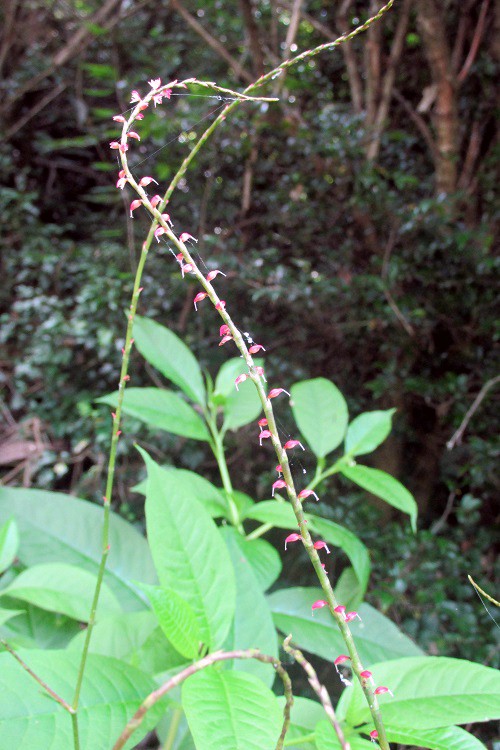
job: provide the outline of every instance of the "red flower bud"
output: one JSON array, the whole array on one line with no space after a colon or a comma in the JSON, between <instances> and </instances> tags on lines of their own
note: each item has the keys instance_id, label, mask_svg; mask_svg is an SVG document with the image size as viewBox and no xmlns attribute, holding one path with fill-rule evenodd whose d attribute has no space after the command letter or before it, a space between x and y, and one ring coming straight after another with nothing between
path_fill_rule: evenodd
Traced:
<instances>
[{"instance_id":1,"label":"red flower bud","mask_svg":"<svg viewBox=\"0 0 500 750\"><path fill-rule=\"evenodd\" d=\"M197 303L201 301L207 297L208 295L207 293L203 292L199 292L195 297L193 301L194 302L195 310L197 310Z\"/></svg>"},{"instance_id":2,"label":"red flower bud","mask_svg":"<svg viewBox=\"0 0 500 750\"><path fill-rule=\"evenodd\" d=\"M282 393L284 392L289 396L291 396L289 392L282 388L275 388L270 391L268 395L268 399L271 399L276 397Z\"/></svg>"},{"instance_id":3,"label":"red flower bud","mask_svg":"<svg viewBox=\"0 0 500 750\"><path fill-rule=\"evenodd\" d=\"M225 324L224 324L220 326L219 335L222 336L229 334L230 332L229 326Z\"/></svg>"},{"instance_id":4,"label":"red flower bud","mask_svg":"<svg viewBox=\"0 0 500 750\"><path fill-rule=\"evenodd\" d=\"M371 741L375 743L378 737L378 732L375 728L375 730L372 730L369 734Z\"/></svg>"},{"instance_id":5,"label":"red flower bud","mask_svg":"<svg viewBox=\"0 0 500 750\"><path fill-rule=\"evenodd\" d=\"M272 488L272 495L274 498L274 493L276 489L280 489L287 488L287 486L286 482L282 479L278 479L273 483Z\"/></svg>"},{"instance_id":6,"label":"red flower bud","mask_svg":"<svg viewBox=\"0 0 500 750\"><path fill-rule=\"evenodd\" d=\"M112 119L117 122L121 123L125 123L126 121L126 119L121 115L114 115Z\"/></svg>"},{"instance_id":7,"label":"red flower bud","mask_svg":"<svg viewBox=\"0 0 500 750\"><path fill-rule=\"evenodd\" d=\"M223 271L218 270L215 270L211 271L207 274L206 279L209 283L210 282L219 274L225 276L227 275L222 272Z\"/></svg>"},{"instance_id":8,"label":"red flower bud","mask_svg":"<svg viewBox=\"0 0 500 750\"><path fill-rule=\"evenodd\" d=\"M130 205L130 216L133 217L133 216L132 212L137 208L142 205L142 202L143 201L135 199L137 200L132 201Z\"/></svg>"},{"instance_id":9,"label":"red flower bud","mask_svg":"<svg viewBox=\"0 0 500 750\"><path fill-rule=\"evenodd\" d=\"M293 533L289 535L288 535L286 539L285 540L285 550L287 550L287 544L290 543L298 541L302 539L301 535L297 533Z\"/></svg>"},{"instance_id":10,"label":"red flower bud","mask_svg":"<svg viewBox=\"0 0 500 750\"><path fill-rule=\"evenodd\" d=\"M258 421L258 425L261 427L267 426L268 425L268 421L267 418L263 418Z\"/></svg>"},{"instance_id":11,"label":"red flower bud","mask_svg":"<svg viewBox=\"0 0 500 750\"><path fill-rule=\"evenodd\" d=\"M134 131L130 131L127 133L127 137L130 137L139 141L141 140L139 135Z\"/></svg>"},{"instance_id":12,"label":"red flower bud","mask_svg":"<svg viewBox=\"0 0 500 750\"><path fill-rule=\"evenodd\" d=\"M329 553L330 555L330 551L327 545L324 541L318 541L314 543L313 546L316 550L321 549L326 549L328 555Z\"/></svg>"},{"instance_id":13,"label":"red flower bud","mask_svg":"<svg viewBox=\"0 0 500 750\"><path fill-rule=\"evenodd\" d=\"M198 240L196 239L191 235L188 233L184 232L179 236L179 240L184 243L189 239L193 240L193 241L197 242Z\"/></svg>"},{"instance_id":14,"label":"red flower bud","mask_svg":"<svg viewBox=\"0 0 500 750\"><path fill-rule=\"evenodd\" d=\"M324 600L318 600L312 604L312 610L323 608L323 607L328 606L328 602Z\"/></svg>"},{"instance_id":15,"label":"red flower bud","mask_svg":"<svg viewBox=\"0 0 500 750\"><path fill-rule=\"evenodd\" d=\"M281 474L282 472L283 474L283 470L281 465L277 465L276 467L276 471Z\"/></svg>"},{"instance_id":16,"label":"red flower bud","mask_svg":"<svg viewBox=\"0 0 500 750\"><path fill-rule=\"evenodd\" d=\"M238 385L246 380L247 380L248 376L247 374L240 374L235 380L235 385L237 390L239 390L238 387Z\"/></svg>"},{"instance_id":17,"label":"red flower bud","mask_svg":"<svg viewBox=\"0 0 500 750\"><path fill-rule=\"evenodd\" d=\"M374 690L375 695L383 694L388 693L393 697L394 697L392 691L388 688L384 686L379 686Z\"/></svg>"},{"instance_id":18,"label":"red flower bud","mask_svg":"<svg viewBox=\"0 0 500 750\"><path fill-rule=\"evenodd\" d=\"M161 242L160 241L159 237L165 233L165 229L161 226L159 226L155 229L154 234L154 235L157 240L157 242Z\"/></svg>"},{"instance_id":19,"label":"red flower bud","mask_svg":"<svg viewBox=\"0 0 500 750\"><path fill-rule=\"evenodd\" d=\"M316 499L316 501L320 501L316 493L312 490L308 489L303 489L305 490L300 491L297 497L301 500L305 499L310 496L313 495Z\"/></svg>"},{"instance_id":20,"label":"red flower bud","mask_svg":"<svg viewBox=\"0 0 500 750\"><path fill-rule=\"evenodd\" d=\"M334 661L334 665L337 672L339 672L338 667L338 665L350 660L350 657L346 655L342 654L337 657Z\"/></svg>"},{"instance_id":21,"label":"red flower bud","mask_svg":"<svg viewBox=\"0 0 500 750\"><path fill-rule=\"evenodd\" d=\"M155 179L150 176L145 176L140 179L140 180L138 184L143 187L147 186L153 182L158 185L158 183Z\"/></svg>"},{"instance_id":22,"label":"red flower bud","mask_svg":"<svg viewBox=\"0 0 500 750\"><path fill-rule=\"evenodd\" d=\"M155 207L162 202L162 198L159 194L155 195L150 199L150 202L153 208L157 208Z\"/></svg>"},{"instance_id":23,"label":"red flower bud","mask_svg":"<svg viewBox=\"0 0 500 750\"><path fill-rule=\"evenodd\" d=\"M283 447L285 450L292 449L298 445L299 446L304 450L305 450L302 444L297 440L288 440L284 445Z\"/></svg>"},{"instance_id":24,"label":"red flower bud","mask_svg":"<svg viewBox=\"0 0 500 750\"><path fill-rule=\"evenodd\" d=\"M233 340L233 337L230 335L225 335L221 340L219 344L219 347L223 345L229 341Z\"/></svg>"},{"instance_id":25,"label":"red flower bud","mask_svg":"<svg viewBox=\"0 0 500 750\"><path fill-rule=\"evenodd\" d=\"M262 345L258 344L253 344L255 345L250 346L249 350L250 354L255 354L259 351L261 350L265 351L265 349Z\"/></svg>"},{"instance_id":26,"label":"red flower bud","mask_svg":"<svg viewBox=\"0 0 500 750\"><path fill-rule=\"evenodd\" d=\"M352 612L348 612L345 616L345 622L349 622L357 618L361 621L361 619L359 615L356 611L350 611Z\"/></svg>"},{"instance_id":27,"label":"red flower bud","mask_svg":"<svg viewBox=\"0 0 500 750\"><path fill-rule=\"evenodd\" d=\"M340 605L334 608L334 612L340 615L345 619L345 613L346 607L342 605Z\"/></svg>"},{"instance_id":28,"label":"red flower bud","mask_svg":"<svg viewBox=\"0 0 500 750\"><path fill-rule=\"evenodd\" d=\"M221 310L226 307L226 302L223 300L218 300L220 301L216 303L215 307L217 310Z\"/></svg>"},{"instance_id":29,"label":"red flower bud","mask_svg":"<svg viewBox=\"0 0 500 750\"><path fill-rule=\"evenodd\" d=\"M372 674L369 670L365 670L360 673L360 678L361 676L364 680L368 680L372 682L373 682L372 675Z\"/></svg>"},{"instance_id":30,"label":"red flower bud","mask_svg":"<svg viewBox=\"0 0 500 750\"><path fill-rule=\"evenodd\" d=\"M261 430L260 434L259 435L259 440L261 447L262 445L262 439L266 439L271 437L272 435L272 433L268 430Z\"/></svg>"}]
</instances>

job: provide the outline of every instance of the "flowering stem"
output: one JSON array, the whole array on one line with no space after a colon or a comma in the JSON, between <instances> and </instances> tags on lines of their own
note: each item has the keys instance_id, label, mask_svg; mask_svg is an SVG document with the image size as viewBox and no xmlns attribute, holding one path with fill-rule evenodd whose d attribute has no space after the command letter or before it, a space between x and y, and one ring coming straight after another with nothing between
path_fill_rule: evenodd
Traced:
<instances>
[{"instance_id":1,"label":"flowering stem","mask_svg":"<svg viewBox=\"0 0 500 750\"><path fill-rule=\"evenodd\" d=\"M146 697L134 715L127 723L124 729L113 746L112 750L121 750L134 732L139 727L148 711L171 690L179 685L192 675L218 662L236 659L254 659L272 665L283 682L285 699L286 699L283 715L283 724L281 733L276 745L276 750L282 750L286 733L290 722L290 711L293 703L292 686L289 676L279 660L272 656L260 653L256 648L246 650L236 650L224 652L220 651L207 655L202 659L188 666Z\"/></svg>"},{"instance_id":2,"label":"flowering stem","mask_svg":"<svg viewBox=\"0 0 500 750\"><path fill-rule=\"evenodd\" d=\"M232 525L243 535L244 531L239 515L239 511L234 499L234 492L226 461L222 433L218 431L214 416L207 416L207 422L213 437L212 445L212 449L217 462L226 496L230 514L230 518Z\"/></svg>"}]
</instances>

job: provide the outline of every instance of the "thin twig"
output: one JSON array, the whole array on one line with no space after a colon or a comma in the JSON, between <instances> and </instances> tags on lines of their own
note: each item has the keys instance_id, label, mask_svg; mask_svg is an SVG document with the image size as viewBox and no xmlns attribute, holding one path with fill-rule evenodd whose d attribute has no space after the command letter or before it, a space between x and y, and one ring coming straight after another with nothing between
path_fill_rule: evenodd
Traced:
<instances>
[{"instance_id":1,"label":"thin twig","mask_svg":"<svg viewBox=\"0 0 500 750\"><path fill-rule=\"evenodd\" d=\"M468 579L475 589L483 595L487 599L498 607L500 607L500 602L494 599L489 595L482 589L477 585L470 575L468 575Z\"/></svg>"},{"instance_id":2,"label":"thin twig","mask_svg":"<svg viewBox=\"0 0 500 750\"><path fill-rule=\"evenodd\" d=\"M124 729L113 746L112 750L121 750L127 741L140 725L148 711L171 690L181 684L190 676L218 662L236 659L254 659L272 666L283 681L286 702L283 713L283 725L281 733L276 745L276 750L282 750L284 741L290 722L290 712L293 702L292 687L290 679L286 671L276 657L260 653L257 649L246 649L248 650L219 651L208 655L202 659L188 666L146 697L131 719L127 723Z\"/></svg>"},{"instance_id":3,"label":"thin twig","mask_svg":"<svg viewBox=\"0 0 500 750\"><path fill-rule=\"evenodd\" d=\"M461 84L465 80L476 57L485 27L486 14L489 6L489 0L483 0L478 20L469 52L465 61L457 77L458 84Z\"/></svg>"},{"instance_id":4,"label":"thin twig","mask_svg":"<svg viewBox=\"0 0 500 750\"><path fill-rule=\"evenodd\" d=\"M71 714L75 714L75 710L60 696L26 664L23 660L9 644L2 638L0 642L5 649L14 657L25 671L59 704L67 711Z\"/></svg>"},{"instance_id":5,"label":"thin twig","mask_svg":"<svg viewBox=\"0 0 500 750\"><path fill-rule=\"evenodd\" d=\"M330 697L326 688L319 680L317 674L312 666L305 658L301 651L290 646L292 635L289 635L284 641L283 646L284 650L292 656L297 661L307 674L309 683L320 700L339 741L342 750L350 750L350 744L345 738L342 728L336 716Z\"/></svg>"},{"instance_id":6,"label":"thin twig","mask_svg":"<svg viewBox=\"0 0 500 750\"><path fill-rule=\"evenodd\" d=\"M455 446L461 442L465 430L470 420L481 404L490 389L500 382L500 375L487 381L481 389L471 406L466 413L466 414L459 427L453 435L451 439L446 443L448 450L452 450Z\"/></svg>"}]
</instances>

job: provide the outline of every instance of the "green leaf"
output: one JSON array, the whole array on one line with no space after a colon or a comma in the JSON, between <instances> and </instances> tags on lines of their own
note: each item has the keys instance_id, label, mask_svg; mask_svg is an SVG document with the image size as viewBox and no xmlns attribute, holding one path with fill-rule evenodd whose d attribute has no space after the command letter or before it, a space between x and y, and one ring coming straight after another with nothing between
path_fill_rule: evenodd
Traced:
<instances>
[{"instance_id":1,"label":"green leaf","mask_svg":"<svg viewBox=\"0 0 500 750\"><path fill-rule=\"evenodd\" d=\"M129 719L137 709L142 701L156 686L152 678L123 662L99 655L89 654L79 705L78 720L80 739L80 750L93 750L111 747ZM0 656L0 734L3 748L28 748L32 750L66 750L73 747L72 725L70 715L50 698L35 680L20 667L10 654L3 652ZM74 690L81 654L64 651L43 651L31 650L18 653L35 673L48 683L55 692L69 700ZM146 716L143 723L125 747L130 748L136 745L146 733L154 727L165 706L157 704Z\"/></svg>"},{"instance_id":2,"label":"green leaf","mask_svg":"<svg viewBox=\"0 0 500 750\"><path fill-rule=\"evenodd\" d=\"M371 569L369 554L367 548L355 534L346 528L334 522L315 515L308 514L309 528L316 533L323 539L333 545L342 549L349 559L355 572L361 587L361 596L363 596L367 586Z\"/></svg>"},{"instance_id":3,"label":"green leaf","mask_svg":"<svg viewBox=\"0 0 500 750\"><path fill-rule=\"evenodd\" d=\"M328 720L322 719L317 725L315 730L316 734L316 745L318 750L341 750L342 747L336 734L332 726ZM344 738L349 741L349 747L353 750L373 750L374 744L369 740L363 738L356 734L350 734Z\"/></svg>"},{"instance_id":4,"label":"green leaf","mask_svg":"<svg viewBox=\"0 0 500 750\"><path fill-rule=\"evenodd\" d=\"M189 659L195 659L200 653L200 631L193 608L174 590L160 587L141 585L141 587L146 593L151 603L160 626L168 640L181 655Z\"/></svg>"},{"instance_id":5,"label":"green leaf","mask_svg":"<svg viewBox=\"0 0 500 750\"><path fill-rule=\"evenodd\" d=\"M236 607L232 624L224 646L225 651L237 648L259 648L262 653L278 657L278 644L276 631L267 601L260 587L251 565L242 552L238 539L241 535L234 528L224 527L219 529L228 548L235 574L236 582ZM275 676L273 668L256 660L236 660L231 663L231 668L237 671L241 671L256 675L270 688L273 684Z\"/></svg>"},{"instance_id":6,"label":"green leaf","mask_svg":"<svg viewBox=\"0 0 500 750\"><path fill-rule=\"evenodd\" d=\"M205 423L198 413L177 394L171 391L157 388L128 388L125 392L123 403L123 412L139 419L147 424L177 435L198 440L208 441L210 437ZM118 391L96 399L96 403L104 403L116 408L118 401Z\"/></svg>"},{"instance_id":7,"label":"green leaf","mask_svg":"<svg viewBox=\"0 0 500 750\"><path fill-rule=\"evenodd\" d=\"M275 624L285 635L293 633L293 642L301 648L328 660L332 661L341 653L345 652L345 644L335 622L327 609L318 610L312 615L311 606L314 601L325 597L320 588L293 587L273 592L268 598ZM367 667L381 659L397 659L402 656L421 654L420 649L408 638L387 618L369 605L362 603L358 611L363 621L354 620L350 625L363 665Z\"/></svg>"},{"instance_id":8,"label":"green leaf","mask_svg":"<svg viewBox=\"0 0 500 750\"><path fill-rule=\"evenodd\" d=\"M52 562L64 562L97 574L102 553L101 530L104 510L94 504L65 494L29 489L0 487L0 523L11 516L16 518L19 528L21 540L18 554L21 561L28 567L41 563ZM144 598L130 581L135 579L154 584L157 580L148 545L143 536L128 522L111 512L110 517L110 549L104 579L126 611L144 609Z\"/></svg>"},{"instance_id":9,"label":"green leaf","mask_svg":"<svg viewBox=\"0 0 500 750\"><path fill-rule=\"evenodd\" d=\"M364 591L353 568L350 566L343 570L337 580L334 590L335 597L338 601L342 601L348 610L357 609L362 601L363 597Z\"/></svg>"},{"instance_id":10,"label":"green leaf","mask_svg":"<svg viewBox=\"0 0 500 750\"><path fill-rule=\"evenodd\" d=\"M96 576L75 566L62 563L45 563L29 568L16 577L8 587L0 592L1 598L5 595L28 602L48 611L61 613L81 622L88 622L96 584ZM103 583L101 589L97 611L97 617L122 611L119 604L107 585Z\"/></svg>"},{"instance_id":11,"label":"green leaf","mask_svg":"<svg viewBox=\"0 0 500 750\"><path fill-rule=\"evenodd\" d=\"M242 553L251 565L257 581L262 591L265 591L278 579L282 569L282 564L279 554L273 546L268 542L262 539L247 540L244 536L236 535L235 539L239 546Z\"/></svg>"},{"instance_id":12,"label":"green leaf","mask_svg":"<svg viewBox=\"0 0 500 750\"><path fill-rule=\"evenodd\" d=\"M190 492L205 508L213 518L224 517L228 517L229 512L223 492L217 488L209 481L194 472L188 470L175 468L171 466L161 466L162 470L166 471L173 472L174 482L176 475L185 487L191 486ZM145 495L147 490L147 479L145 479L131 489L134 491Z\"/></svg>"},{"instance_id":13,"label":"green leaf","mask_svg":"<svg viewBox=\"0 0 500 750\"><path fill-rule=\"evenodd\" d=\"M417 729L433 729L452 725L495 720L500 718L500 671L469 661L443 657L414 657L370 665L376 684L389 687L394 694L393 698L387 694L379 696L384 722L388 725L410 727ZM360 687L354 686L345 717L352 726L371 721L370 714Z\"/></svg>"},{"instance_id":14,"label":"green leaf","mask_svg":"<svg viewBox=\"0 0 500 750\"><path fill-rule=\"evenodd\" d=\"M229 630L235 607L235 586L234 575L227 549L213 521L201 503L192 495L190 483L184 483L178 476L162 469L141 449L148 471L148 481L146 501L146 518L149 543L161 585L174 590L189 603L195 612L200 630L200 639L212 649L221 646Z\"/></svg>"},{"instance_id":15,"label":"green leaf","mask_svg":"<svg viewBox=\"0 0 500 750\"><path fill-rule=\"evenodd\" d=\"M140 612L124 613L117 616L105 617L96 623L93 630L89 648L90 652L121 659L133 664L134 655L139 651L153 632L157 627L157 619L151 610ZM87 630L82 630L74 637L68 647L81 653Z\"/></svg>"},{"instance_id":16,"label":"green leaf","mask_svg":"<svg viewBox=\"0 0 500 750\"><path fill-rule=\"evenodd\" d=\"M61 614L48 611L27 603L23 603L23 607L16 618L9 619L2 627L2 635L14 648L47 649L64 649L77 634L81 632L81 624L73 619ZM10 603L21 604L20 600L6 599Z\"/></svg>"},{"instance_id":17,"label":"green leaf","mask_svg":"<svg viewBox=\"0 0 500 750\"><path fill-rule=\"evenodd\" d=\"M380 498L392 506L406 513L410 516L412 530L416 532L416 522L418 511L418 507L414 498L410 492L395 478L383 471L357 464L352 466L341 465L341 473L349 479L364 489Z\"/></svg>"},{"instance_id":18,"label":"green leaf","mask_svg":"<svg viewBox=\"0 0 500 750\"><path fill-rule=\"evenodd\" d=\"M281 730L282 722L281 713L274 694L254 676L243 672L217 671L213 668L208 668L188 678L182 687L182 703L197 750L274 750Z\"/></svg>"},{"instance_id":19,"label":"green leaf","mask_svg":"<svg viewBox=\"0 0 500 750\"><path fill-rule=\"evenodd\" d=\"M236 357L224 362L217 374L214 389L213 397L216 404L224 403L226 398L237 393L235 386L235 378L247 370L246 364L241 357Z\"/></svg>"},{"instance_id":20,"label":"green leaf","mask_svg":"<svg viewBox=\"0 0 500 750\"><path fill-rule=\"evenodd\" d=\"M161 628L157 626L146 639L140 648L136 651L130 654L130 663L149 674L154 674L157 681L162 681L161 675L168 673L166 679L176 673L189 664L189 661L175 650L171 643L167 640Z\"/></svg>"},{"instance_id":21,"label":"green leaf","mask_svg":"<svg viewBox=\"0 0 500 750\"><path fill-rule=\"evenodd\" d=\"M279 502L276 500L258 502L248 510L246 514L246 518L256 520L262 523L271 524L279 528L288 529L297 528L297 521L292 506L287 502Z\"/></svg>"},{"instance_id":22,"label":"green leaf","mask_svg":"<svg viewBox=\"0 0 500 750\"><path fill-rule=\"evenodd\" d=\"M407 728L400 728L386 727L387 736L390 742L399 743L406 745L415 745L421 748L427 748L430 750L487 750L486 746L478 739L473 736L468 732L456 726L449 726L451 727L427 730L419 730L413 727Z\"/></svg>"},{"instance_id":23,"label":"green leaf","mask_svg":"<svg viewBox=\"0 0 500 750\"><path fill-rule=\"evenodd\" d=\"M2 608L0 608L0 626L2 625L14 617L23 614L23 610L13 610Z\"/></svg>"},{"instance_id":24,"label":"green leaf","mask_svg":"<svg viewBox=\"0 0 500 750\"><path fill-rule=\"evenodd\" d=\"M386 438L390 433L392 425L392 419L395 409L390 409L383 411L377 411L365 412L354 419L350 424L348 428L345 440L345 453L351 456L361 455L369 453L376 449Z\"/></svg>"},{"instance_id":25,"label":"green leaf","mask_svg":"<svg viewBox=\"0 0 500 750\"><path fill-rule=\"evenodd\" d=\"M316 378L294 384L291 389L291 403L294 417L300 431L315 455L322 458L339 446L343 439L346 431L348 420L348 407L342 394L332 382L324 378Z\"/></svg>"},{"instance_id":26,"label":"green leaf","mask_svg":"<svg viewBox=\"0 0 500 750\"><path fill-rule=\"evenodd\" d=\"M236 391L235 382L236 377L247 370L245 362L240 358L234 358L224 363L218 373L215 383L214 393L212 399L215 404L223 408L224 417L223 430L234 430L257 419L261 413L262 407L255 385L249 380L245 381L239 385L239 389ZM262 365L262 360L254 360L256 365Z\"/></svg>"},{"instance_id":27,"label":"green leaf","mask_svg":"<svg viewBox=\"0 0 500 750\"><path fill-rule=\"evenodd\" d=\"M14 518L9 518L0 528L0 574L7 570L14 561L17 555L19 547L19 533L17 524Z\"/></svg>"},{"instance_id":28,"label":"green leaf","mask_svg":"<svg viewBox=\"0 0 500 750\"><path fill-rule=\"evenodd\" d=\"M176 385L181 388L188 397L201 406L205 405L206 395L201 370L196 359L190 350L177 335L162 325L150 319L140 316L135 317L133 331L135 345L144 358Z\"/></svg>"}]
</instances>

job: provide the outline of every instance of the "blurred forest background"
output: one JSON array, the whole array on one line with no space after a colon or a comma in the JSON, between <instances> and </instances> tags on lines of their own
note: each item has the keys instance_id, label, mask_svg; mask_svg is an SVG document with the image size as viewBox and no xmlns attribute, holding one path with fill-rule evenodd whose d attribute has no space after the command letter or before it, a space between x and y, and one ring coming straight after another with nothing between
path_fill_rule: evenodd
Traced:
<instances>
[{"instance_id":1,"label":"blurred forest background","mask_svg":"<svg viewBox=\"0 0 500 750\"><path fill-rule=\"evenodd\" d=\"M175 228L200 238L196 250L228 274L226 299L235 320L265 346L270 382L287 388L297 380L321 375L334 381L346 396L352 415L368 409L397 407L394 434L374 455L373 464L394 474L414 493L420 508L419 533L414 537L402 522L339 481L330 497L330 516L351 527L373 551L374 574L369 590L371 603L387 613L427 651L498 665L497 630L467 581L467 572L495 596L495 544L498 552L497 408L499 392L495 309L498 262L495 253L498 142L496 83L500 53L500 0L397 0L392 11L357 40L296 67L270 84L264 93L281 97L277 105L243 105L202 151L169 204ZM95 404L95 398L115 389L133 271L147 226L146 216L127 217L131 194L115 190L117 163L108 143L119 134L111 115L128 110L131 89L148 90L146 80L196 77L240 89L282 60L352 29L383 5L379 0L206 0L202 4L187 0L3 0L0 25L1 117L0 403L3 417L1 455L3 483L61 490L100 501L111 423L108 410ZM156 244L148 260L140 311L178 332L213 376L228 354L219 348L213 315L193 313L194 284L184 281L166 246ZM141 123L141 174L152 174L163 187L223 103L211 96L180 95L161 105ZM157 459L196 470L214 480L216 464L199 444L153 432L129 418L125 423L114 507L128 518L142 522L141 498L128 490L138 479L141 461L132 445L137 436ZM231 437L230 460L235 486L258 499L268 496L269 465L245 440L245 429ZM158 375L134 354L133 385L159 383ZM293 585L313 583L301 568L287 569ZM462 434L456 433L473 403L474 411Z\"/></svg>"}]
</instances>

